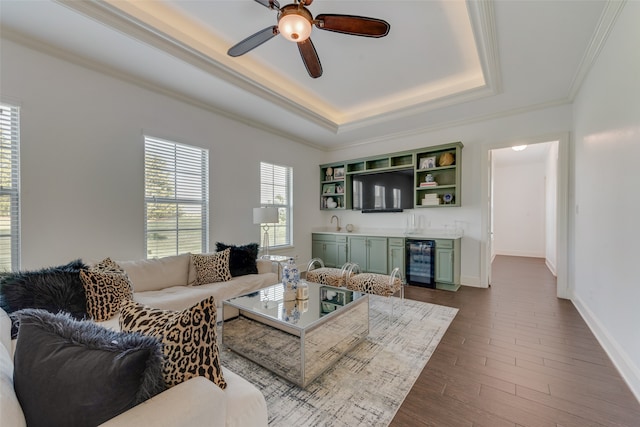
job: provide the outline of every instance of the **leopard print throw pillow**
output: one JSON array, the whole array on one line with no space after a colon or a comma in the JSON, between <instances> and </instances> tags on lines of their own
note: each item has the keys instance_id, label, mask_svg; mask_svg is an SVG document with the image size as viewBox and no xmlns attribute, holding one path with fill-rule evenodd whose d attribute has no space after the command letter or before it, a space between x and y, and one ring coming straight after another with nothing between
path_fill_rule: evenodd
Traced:
<instances>
[{"instance_id":1,"label":"leopard print throw pillow","mask_svg":"<svg viewBox=\"0 0 640 427\"><path fill-rule=\"evenodd\" d=\"M97 321L106 321L115 315L120 308L122 302L126 300L131 300L133 296L133 290L132 285L125 271L109 258L108 258L88 269L80 271L80 275L86 295L87 305L87 312L91 318Z\"/></svg>"},{"instance_id":2,"label":"leopard print throw pillow","mask_svg":"<svg viewBox=\"0 0 640 427\"><path fill-rule=\"evenodd\" d=\"M191 258L196 271L196 286L202 285L204 284L228 281L232 279L229 266L230 248L225 249L227 250L210 254L191 254Z\"/></svg>"},{"instance_id":3,"label":"leopard print throw pillow","mask_svg":"<svg viewBox=\"0 0 640 427\"><path fill-rule=\"evenodd\" d=\"M126 301L121 308L120 326L122 331L136 331L148 336L156 337L162 342L165 361L164 368L164 377L167 387L172 387L193 377L202 376L207 378L218 385L221 389L225 389L227 385L222 373L217 344L216 316L217 312L215 298L212 296L183 311L162 310L149 307L133 301Z\"/></svg>"}]
</instances>

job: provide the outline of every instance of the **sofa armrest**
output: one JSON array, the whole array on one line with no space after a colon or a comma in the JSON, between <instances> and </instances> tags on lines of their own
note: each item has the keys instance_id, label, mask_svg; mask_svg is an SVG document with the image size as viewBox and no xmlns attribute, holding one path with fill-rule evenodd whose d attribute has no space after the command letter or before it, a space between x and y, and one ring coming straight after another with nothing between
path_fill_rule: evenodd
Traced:
<instances>
[{"instance_id":1,"label":"sofa armrest","mask_svg":"<svg viewBox=\"0 0 640 427\"><path fill-rule=\"evenodd\" d=\"M127 411L100 425L108 427L152 426L156 427L201 426L224 427L226 418L226 393L209 380L203 377L196 377L175 386L134 407Z\"/></svg>"}]
</instances>

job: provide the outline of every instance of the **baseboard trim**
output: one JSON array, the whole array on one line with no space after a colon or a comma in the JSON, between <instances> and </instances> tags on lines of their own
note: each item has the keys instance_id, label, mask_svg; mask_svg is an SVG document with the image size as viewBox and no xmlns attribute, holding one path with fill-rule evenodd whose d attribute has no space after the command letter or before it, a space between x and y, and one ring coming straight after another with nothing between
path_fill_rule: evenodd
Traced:
<instances>
[{"instance_id":1,"label":"baseboard trim","mask_svg":"<svg viewBox=\"0 0 640 427\"><path fill-rule=\"evenodd\" d=\"M547 259L545 259L545 264L552 274L556 277L557 277L557 273L556 266Z\"/></svg>"},{"instance_id":2,"label":"baseboard trim","mask_svg":"<svg viewBox=\"0 0 640 427\"><path fill-rule=\"evenodd\" d=\"M613 337L609 334L607 330L583 301L573 293L571 300L583 319L607 354L622 377L640 404L640 367L635 365L633 361Z\"/></svg>"},{"instance_id":3,"label":"baseboard trim","mask_svg":"<svg viewBox=\"0 0 640 427\"><path fill-rule=\"evenodd\" d=\"M461 285L465 286L482 288L486 288L489 286L483 285L482 285L479 277L475 276L461 276Z\"/></svg>"}]
</instances>

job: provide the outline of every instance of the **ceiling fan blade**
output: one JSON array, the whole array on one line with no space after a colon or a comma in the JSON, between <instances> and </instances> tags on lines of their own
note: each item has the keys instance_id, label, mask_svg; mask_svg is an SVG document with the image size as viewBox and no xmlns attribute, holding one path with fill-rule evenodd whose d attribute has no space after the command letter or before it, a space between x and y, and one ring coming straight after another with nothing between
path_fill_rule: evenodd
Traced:
<instances>
[{"instance_id":1,"label":"ceiling fan blade","mask_svg":"<svg viewBox=\"0 0 640 427\"><path fill-rule=\"evenodd\" d=\"M377 38L386 36L389 32L390 26L386 21L380 19L365 17L348 15L332 14L321 14L316 17L314 22L317 27L324 30L353 35L371 37Z\"/></svg>"},{"instance_id":2,"label":"ceiling fan blade","mask_svg":"<svg viewBox=\"0 0 640 427\"><path fill-rule=\"evenodd\" d=\"M246 38L240 42L230 48L227 52L229 56L235 57L240 56L246 53L264 43L272 38L279 33L278 27L274 25L275 26L268 27Z\"/></svg>"},{"instance_id":3,"label":"ceiling fan blade","mask_svg":"<svg viewBox=\"0 0 640 427\"><path fill-rule=\"evenodd\" d=\"M300 54L307 70L309 74L312 78L319 78L322 74L322 67L316 50L310 38L305 40L297 43Z\"/></svg>"},{"instance_id":4,"label":"ceiling fan blade","mask_svg":"<svg viewBox=\"0 0 640 427\"><path fill-rule=\"evenodd\" d=\"M268 8L275 10L280 9L280 6L277 0L254 0L258 3Z\"/></svg>"}]
</instances>

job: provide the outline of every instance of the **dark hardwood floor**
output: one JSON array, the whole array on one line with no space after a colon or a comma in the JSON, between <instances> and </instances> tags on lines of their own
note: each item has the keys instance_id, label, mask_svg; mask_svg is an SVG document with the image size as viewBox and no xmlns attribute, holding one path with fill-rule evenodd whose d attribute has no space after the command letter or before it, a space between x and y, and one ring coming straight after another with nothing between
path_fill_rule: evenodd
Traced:
<instances>
[{"instance_id":1,"label":"dark hardwood floor","mask_svg":"<svg viewBox=\"0 0 640 427\"><path fill-rule=\"evenodd\" d=\"M620 376L608 357L570 301L556 298L555 278L546 267L542 259L498 256L493 264L493 283L489 289L462 287L457 293L407 286L405 294L407 298L459 308L459 312L391 423L392 427L409 426L484 426L489 427L512 426L552 427L589 426L640 426L640 405Z\"/></svg>"}]
</instances>

